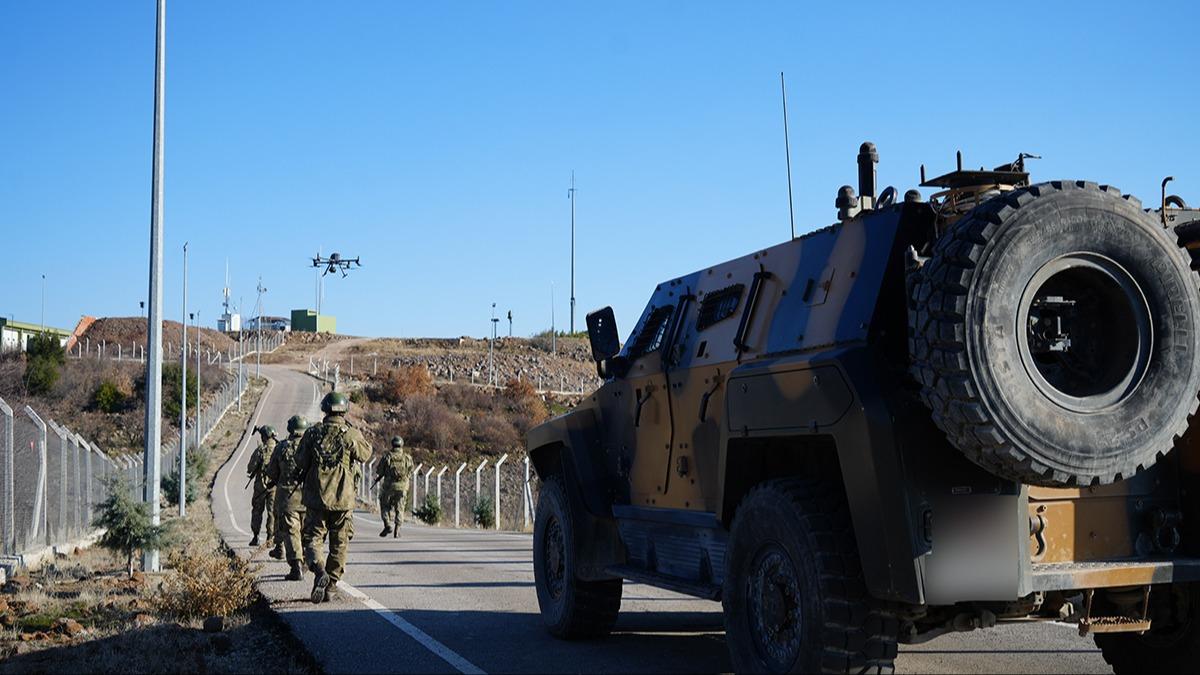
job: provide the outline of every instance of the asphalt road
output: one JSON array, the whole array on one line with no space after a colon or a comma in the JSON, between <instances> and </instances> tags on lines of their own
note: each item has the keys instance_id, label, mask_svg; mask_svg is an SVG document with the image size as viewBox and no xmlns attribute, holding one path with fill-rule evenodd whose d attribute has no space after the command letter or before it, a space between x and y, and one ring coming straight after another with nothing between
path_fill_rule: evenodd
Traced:
<instances>
[{"instance_id":1,"label":"asphalt road","mask_svg":"<svg viewBox=\"0 0 1200 675\"><path fill-rule=\"evenodd\" d=\"M349 595L338 602L314 606L307 601L312 576L301 582L285 582L286 565L268 558L260 550L262 589L291 628L328 672L726 672L730 669L721 622L720 605L637 584L627 584L615 635L602 640L570 643L552 639L541 629L533 583L530 536L526 534L405 526L400 540L378 538L381 523L374 514L357 512L350 559L343 584ZM1110 672L1090 639L1082 639L1068 626L1022 624L986 631L944 636L923 645L901 648L897 671L935 673ZM244 490L246 462L252 449L247 442L219 472L214 488L214 513L224 538L239 554L249 556L249 491ZM297 412L316 419L317 392L310 377L285 366L262 366L271 384L253 423L285 428L286 419Z\"/></svg>"}]
</instances>

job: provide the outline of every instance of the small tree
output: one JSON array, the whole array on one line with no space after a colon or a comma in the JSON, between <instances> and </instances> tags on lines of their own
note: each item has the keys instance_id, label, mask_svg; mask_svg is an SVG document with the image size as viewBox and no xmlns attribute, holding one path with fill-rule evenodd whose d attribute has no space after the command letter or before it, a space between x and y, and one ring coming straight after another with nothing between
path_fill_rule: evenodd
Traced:
<instances>
[{"instance_id":1,"label":"small tree","mask_svg":"<svg viewBox=\"0 0 1200 675\"><path fill-rule=\"evenodd\" d=\"M56 336L48 333L42 333L29 338L26 349L27 355L24 383L28 393L35 395L45 395L52 391L60 376L60 368L65 362L65 353Z\"/></svg>"},{"instance_id":2,"label":"small tree","mask_svg":"<svg viewBox=\"0 0 1200 675\"><path fill-rule=\"evenodd\" d=\"M183 387L183 378L181 365L174 363L163 364L162 374L163 394L163 413L167 419L174 420L180 416ZM187 372L187 391L194 394L197 388L194 369ZM193 411L196 407L195 395L188 397L188 412Z\"/></svg>"},{"instance_id":3,"label":"small tree","mask_svg":"<svg viewBox=\"0 0 1200 675\"><path fill-rule=\"evenodd\" d=\"M426 495L424 504L420 507L414 510L414 516L426 523L430 525L435 525L440 522L442 511L441 505L435 495Z\"/></svg>"},{"instance_id":4,"label":"small tree","mask_svg":"<svg viewBox=\"0 0 1200 675\"><path fill-rule=\"evenodd\" d=\"M208 471L208 454L201 448L188 449L187 458L186 487L185 497L187 504L193 503L197 495L197 487ZM162 494L170 505L178 505L179 485L179 472L177 466L162 479Z\"/></svg>"},{"instance_id":5,"label":"small tree","mask_svg":"<svg viewBox=\"0 0 1200 675\"><path fill-rule=\"evenodd\" d=\"M485 529L491 529L495 525L493 504L491 499L486 496L482 496L476 503L473 508L473 514L476 525Z\"/></svg>"},{"instance_id":6,"label":"small tree","mask_svg":"<svg viewBox=\"0 0 1200 675\"><path fill-rule=\"evenodd\" d=\"M122 391L118 385L111 380L106 379L100 383L93 395L92 404L93 408L105 413L116 413L122 411L128 403L128 396Z\"/></svg>"},{"instance_id":7,"label":"small tree","mask_svg":"<svg viewBox=\"0 0 1200 675\"><path fill-rule=\"evenodd\" d=\"M105 481L109 496L98 506L99 512L93 523L95 527L104 528L105 532L98 542L100 546L126 556L129 577L133 577L135 553L150 548L162 548L167 542L166 526L152 526L149 508L146 503L134 500L130 495L128 485L118 476Z\"/></svg>"}]
</instances>

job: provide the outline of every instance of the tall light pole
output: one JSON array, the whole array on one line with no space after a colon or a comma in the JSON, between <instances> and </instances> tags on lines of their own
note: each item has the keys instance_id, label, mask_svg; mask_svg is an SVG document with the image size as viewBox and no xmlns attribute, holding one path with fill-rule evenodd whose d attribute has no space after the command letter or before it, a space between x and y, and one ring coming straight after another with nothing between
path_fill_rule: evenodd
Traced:
<instances>
[{"instance_id":1,"label":"tall light pole","mask_svg":"<svg viewBox=\"0 0 1200 675\"><path fill-rule=\"evenodd\" d=\"M45 300L45 285L46 275L42 273L41 278L42 283L41 288L41 327L43 334L45 331L45 322L44 318Z\"/></svg>"},{"instance_id":2,"label":"tall light pole","mask_svg":"<svg viewBox=\"0 0 1200 675\"><path fill-rule=\"evenodd\" d=\"M178 455L179 494L178 509L181 517L186 515L186 458L187 428L186 424L187 416L187 377L188 355L187 346L188 338L187 331L188 323L187 300L187 259L188 245L186 241L183 247L183 314L181 318L182 335L181 350L181 395L180 428Z\"/></svg>"},{"instance_id":3,"label":"tall light pole","mask_svg":"<svg viewBox=\"0 0 1200 675\"><path fill-rule=\"evenodd\" d=\"M489 344L489 385L495 385L494 352L494 345L496 337L496 327L499 320L495 315L495 311L496 303L492 303L492 312L491 321L492 333L491 340Z\"/></svg>"},{"instance_id":4,"label":"tall light pole","mask_svg":"<svg viewBox=\"0 0 1200 675\"><path fill-rule=\"evenodd\" d=\"M193 451L199 451L201 442L201 433L199 420L201 405L201 355L200 351L201 339L199 324L200 311L194 314L196 363L195 375L197 380L195 398L197 410L197 418L195 426L195 438L193 446Z\"/></svg>"},{"instance_id":5,"label":"tall light pole","mask_svg":"<svg viewBox=\"0 0 1200 675\"><path fill-rule=\"evenodd\" d=\"M576 331L574 327L575 307L576 302L575 295L575 200L575 193L576 193L574 172L572 170L571 181L571 186L568 191L568 197L571 203L571 231L570 268L571 272L570 281L570 331L572 334Z\"/></svg>"},{"instance_id":6,"label":"tall light pole","mask_svg":"<svg viewBox=\"0 0 1200 675\"><path fill-rule=\"evenodd\" d=\"M551 281L551 322L552 344L552 354L556 354L556 338L555 315L555 308L554 283Z\"/></svg>"},{"instance_id":7,"label":"tall light pole","mask_svg":"<svg viewBox=\"0 0 1200 675\"><path fill-rule=\"evenodd\" d=\"M156 0L156 36L152 169L150 252L148 337L149 347L146 380L144 464L144 486L143 499L150 507L152 526L160 525L159 493L160 489L161 402L162 346L162 281L163 181L165 74L165 24L166 0ZM156 571L160 570L159 551L151 548L143 551L142 567L144 571Z\"/></svg>"},{"instance_id":8,"label":"tall light pole","mask_svg":"<svg viewBox=\"0 0 1200 675\"><path fill-rule=\"evenodd\" d=\"M258 294L257 307L257 315L256 319L257 325L256 370L256 377L261 377L261 361L262 339L262 317L263 313L262 302L262 296L267 290L262 284L262 279L260 275L257 290Z\"/></svg>"}]
</instances>

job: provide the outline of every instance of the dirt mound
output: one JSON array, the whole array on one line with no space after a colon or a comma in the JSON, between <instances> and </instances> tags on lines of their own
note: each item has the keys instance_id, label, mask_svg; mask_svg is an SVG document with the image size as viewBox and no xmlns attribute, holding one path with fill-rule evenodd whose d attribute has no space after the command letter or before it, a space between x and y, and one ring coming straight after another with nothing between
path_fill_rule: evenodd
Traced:
<instances>
[{"instance_id":1,"label":"dirt mound","mask_svg":"<svg viewBox=\"0 0 1200 675\"><path fill-rule=\"evenodd\" d=\"M121 344L128 348L135 344L145 345L147 333L147 319L136 317L122 317L120 318L101 318L96 320L80 339L88 340L93 344L105 343L109 345ZM220 351L227 352L234 348L236 342L221 332L206 328L201 328L201 347L214 348ZM178 346L182 340L181 324L174 321L163 321L163 342ZM195 339L195 330L189 326L189 339Z\"/></svg>"}]
</instances>

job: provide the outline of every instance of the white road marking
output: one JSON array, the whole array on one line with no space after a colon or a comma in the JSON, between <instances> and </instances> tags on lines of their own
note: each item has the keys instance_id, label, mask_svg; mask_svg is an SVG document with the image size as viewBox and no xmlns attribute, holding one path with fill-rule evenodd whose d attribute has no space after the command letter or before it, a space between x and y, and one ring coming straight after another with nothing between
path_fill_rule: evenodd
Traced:
<instances>
[{"instance_id":1,"label":"white road marking","mask_svg":"<svg viewBox=\"0 0 1200 675\"><path fill-rule=\"evenodd\" d=\"M235 531L246 536L250 535L238 525L229 495L228 487L233 468L238 465L249 446L254 433L246 435L240 448L230 467L230 471L226 474L222 489L224 499L231 525ZM250 423L251 428L257 426L257 422L262 411L265 406L260 403L257 407ZM267 386L262 395L262 403L266 400L270 393L274 382L268 378Z\"/></svg>"},{"instance_id":2,"label":"white road marking","mask_svg":"<svg viewBox=\"0 0 1200 675\"><path fill-rule=\"evenodd\" d=\"M353 586L341 580L338 587L345 589L347 593L356 598L383 618L460 672L465 674L480 675L486 675L484 671L473 664L464 657L430 636L397 614Z\"/></svg>"}]
</instances>

